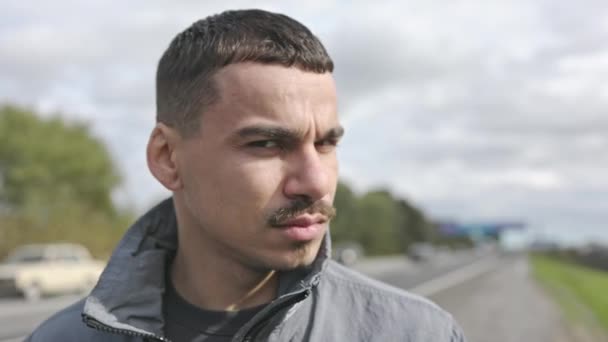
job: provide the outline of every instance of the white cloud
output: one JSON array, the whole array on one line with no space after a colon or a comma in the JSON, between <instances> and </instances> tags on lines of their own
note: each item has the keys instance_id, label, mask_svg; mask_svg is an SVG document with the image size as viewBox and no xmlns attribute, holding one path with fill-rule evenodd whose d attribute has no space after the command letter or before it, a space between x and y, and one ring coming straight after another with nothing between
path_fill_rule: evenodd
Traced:
<instances>
[{"instance_id":1,"label":"white cloud","mask_svg":"<svg viewBox=\"0 0 608 342\"><path fill-rule=\"evenodd\" d=\"M586 228L588 237L605 229L608 198L608 181L604 174L608 167L608 114L608 53L603 44L608 40L608 9L601 0L574 3L563 0L468 1L380 2L310 1L300 4L275 1L233 1L226 3L150 1L80 3L8 0L0 4L0 100L30 105L48 114L60 110L71 117L91 122L96 133L108 143L127 180L119 196L144 208L165 193L147 172L143 150L154 117L154 76L157 60L174 35L197 19L230 8L258 7L286 13L302 21L321 37L334 59L342 112L347 133L340 149L343 176L361 190L382 184L415 201L436 216L464 219L506 217L524 220L562 233L575 223Z\"/></svg>"}]
</instances>

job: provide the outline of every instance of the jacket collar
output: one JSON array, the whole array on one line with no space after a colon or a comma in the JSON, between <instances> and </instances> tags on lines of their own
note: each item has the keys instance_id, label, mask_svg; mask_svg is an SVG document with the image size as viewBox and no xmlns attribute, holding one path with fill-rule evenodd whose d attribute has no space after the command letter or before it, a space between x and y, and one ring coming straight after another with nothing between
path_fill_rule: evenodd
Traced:
<instances>
[{"instance_id":1,"label":"jacket collar","mask_svg":"<svg viewBox=\"0 0 608 342\"><path fill-rule=\"evenodd\" d=\"M83 319L92 325L100 325L105 329L161 337L164 323L162 312L162 300L165 289L165 274L168 265L177 248L177 223L172 198L165 200L142 216L126 233L113 253L96 286L85 301ZM277 299L309 289L317 284L330 256L330 238L327 232L316 259L312 265L304 269L299 269L281 274Z\"/></svg>"}]
</instances>

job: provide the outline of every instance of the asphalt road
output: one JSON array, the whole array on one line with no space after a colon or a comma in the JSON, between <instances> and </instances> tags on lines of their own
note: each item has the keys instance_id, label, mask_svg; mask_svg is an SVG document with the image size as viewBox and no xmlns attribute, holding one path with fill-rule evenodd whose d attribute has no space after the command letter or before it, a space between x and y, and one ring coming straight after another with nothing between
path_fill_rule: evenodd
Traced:
<instances>
[{"instance_id":1,"label":"asphalt road","mask_svg":"<svg viewBox=\"0 0 608 342\"><path fill-rule=\"evenodd\" d=\"M563 320L555 306L534 283L529 276L526 258L521 257L505 256L489 251L484 253L466 252L438 254L433 260L420 263L413 262L401 256L363 260L352 267L373 277L430 298L453 314L464 330L470 342L509 342L513 341L562 342L573 341L563 327ZM0 342L20 341L36 326L55 311L79 299L78 295L46 299L38 303L28 303L18 299L0 300Z\"/></svg>"},{"instance_id":2,"label":"asphalt road","mask_svg":"<svg viewBox=\"0 0 608 342\"><path fill-rule=\"evenodd\" d=\"M466 251L438 253L433 259L416 263L405 257L399 256L383 258L377 258L365 260L353 266L356 270L397 287L427 296L458 283L496 267L503 261L501 256L493 251Z\"/></svg>"},{"instance_id":3,"label":"asphalt road","mask_svg":"<svg viewBox=\"0 0 608 342\"><path fill-rule=\"evenodd\" d=\"M53 313L66 306L80 299L81 296L71 295L45 299L35 303L30 303L20 299L4 299L0 300L0 342L6 342L21 341L38 325Z\"/></svg>"},{"instance_id":4,"label":"asphalt road","mask_svg":"<svg viewBox=\"0 0 608 342\"><path fill-rule=\"evenodd\" d=\"M433 294L430 298L453 314L465 331L470 342L517 342L524 341L547 342L608 342L608 336L601 331L580 325L575 325L563 316L559 307L533 279L530 266L525 256L512 256L503 259L499 266L484 274Z\"/></svg>"},{"instance_id":5,"label":"asphalt road","mask_svg":"<svg viewBox=\"0 0 608 342\"><path fill-rule=\"evenodd\" d=\"M523 341L546 342L608 342L608 336L599 331L591 331L588 327L574 326L566 321L557 305L532 278L528 261L525 255L504 255L493 253L479 255L464 253L460 255L448 255L445 260L437 259L428 263L418 264L398 259L386 259L384 263L376 265L380 260L368 261L357 267L376 278L429 298L452 314L462 327L469 342L519 342Z\"/></svg>"},{"instance_id":6,"label":"asphalt road","mask_svg":"<svg viewBox=\"0 0 608 342\"><path fill-rule=\"evenodd\" d=\"M432 295L431 298L455 316L465 331L470 342L481 342L485 341L506 342L533 341L538 342L557 342L568 341L566 333L563 329L563 322L558 309L530 279L527 260L522 257L516 257L503 261L499 267L486 274Z\"/></svg>"}]
</instances>

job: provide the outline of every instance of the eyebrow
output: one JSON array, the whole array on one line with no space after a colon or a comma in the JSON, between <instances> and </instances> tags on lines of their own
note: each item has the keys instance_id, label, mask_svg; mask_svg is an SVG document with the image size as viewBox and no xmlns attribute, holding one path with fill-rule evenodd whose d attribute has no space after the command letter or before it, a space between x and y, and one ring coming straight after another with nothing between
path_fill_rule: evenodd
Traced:
<instances>
[{"instance_id":1,"label":"eyebrow","mask_svg":"<svg viewBox=\"0 0 608 342\"><path fill-rule=\"evenodd\" d=\"M236 135L242 138L245 138L253 136L263 136L269 138L283 140L295 140L298 136L302 135L293 130L282 127L276 126L257 125L245 127L237 131Z\"/></svg>"},{"instance_id":2,"label":"eyebrow","mask_svg":"<svg viewBox=\"0 0 608 342\"><path fill-rule=\"evenodd\" d=\"M344 135L345 131L343 127L344 126L337 126L337 127L330 129L324 136L322 140L331 139L338 139L342 137Z\"/></svg>"},{"instance_id":3,"label":"eyebrow","mask_svg":"<svg viewBox=\"0 0 608 342\"><path fill-rule=\"evenodd\" d=\"M295 141L303 135L301 132L278 126L256 125L245 127L237 131L236 135L241 138L245 138L253 136L261 136L273 139L291 141ZM344 128L341 126L337 126L327 131L321 139L321 140L330 139L338 139L344 135Z\"/></svg>"}]
</instances>

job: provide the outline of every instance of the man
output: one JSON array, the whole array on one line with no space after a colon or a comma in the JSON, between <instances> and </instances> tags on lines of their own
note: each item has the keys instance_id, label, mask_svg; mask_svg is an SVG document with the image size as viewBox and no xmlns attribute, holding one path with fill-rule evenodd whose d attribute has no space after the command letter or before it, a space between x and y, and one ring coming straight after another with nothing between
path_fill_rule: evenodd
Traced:
<instances>
[{"instance_id":1,"label":"man","mask_svg":"<svg viewBox=\"0 0 608 342\"><path fill-rule=\"evenodd\" d=\"M320 41L303 25L286 16L258 10L228 11L196 22L174 39L159 62L157 76L157 122L147 146L147 160L151 172L174 196L144 215L124 236L92 293L84 300L53 316L32 334L30 341L461 341L465 340L451 316L426 300L369 279L329 260L330 243L328 225L335 212L332 206L338 175L336 146L344 131L338 122L333 63Z\"/></svg>"}]
</instances>

